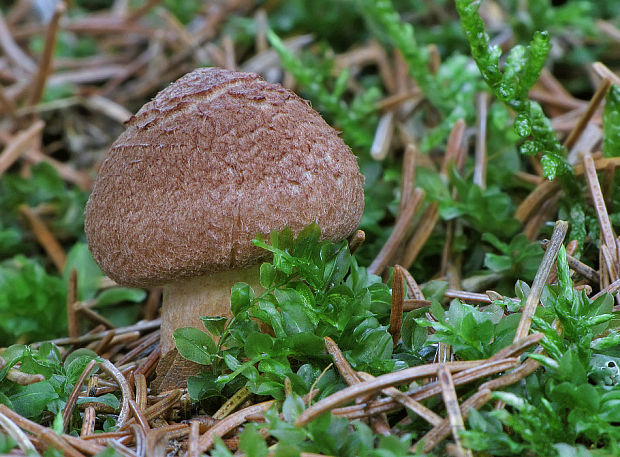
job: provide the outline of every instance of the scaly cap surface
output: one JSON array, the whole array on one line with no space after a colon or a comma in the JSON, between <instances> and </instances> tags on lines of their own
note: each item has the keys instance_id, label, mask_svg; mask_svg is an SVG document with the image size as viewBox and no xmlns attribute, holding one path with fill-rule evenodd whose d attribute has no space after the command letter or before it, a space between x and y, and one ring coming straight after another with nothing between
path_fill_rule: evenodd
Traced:
<instances>
[{"instance_id":1,"label":"scaly cap surface","mask_svg":"<svg viewBox=\"0 0 620 457\"><path fill-rule=\"evenodd\" d=\"M91 252L103 271L120 284L130 286L150 286L216 271L247 267L263 259L266 253L250 243L258 233L267 234L288 225L295 233L315 220L321 227L325 238L336 240L346 237L358 226L364 207L363 179L354 156L338 135L307 102L279 85L267 83L257 75L212 68L200 68L184 76L162 91L127 122L127 129L114 143L103 161L86 209L85 229Z\"/></svg>"}]
</instances>

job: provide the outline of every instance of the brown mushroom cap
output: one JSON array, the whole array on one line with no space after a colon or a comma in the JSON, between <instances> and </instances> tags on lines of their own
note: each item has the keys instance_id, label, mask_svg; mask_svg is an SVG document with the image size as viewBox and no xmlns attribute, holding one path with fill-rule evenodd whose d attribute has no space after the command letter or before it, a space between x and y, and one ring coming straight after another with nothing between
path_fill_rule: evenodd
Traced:
<instances>
[{"instance_id":1,"label":"brown mushroom cap","mask_svg":"<svg viewBox=\"0 0 620 457\"><path fill-rule=\"evenodd\" d=\"M363 179L354 156L338 135L307 102L279 85L267 83L257 75L202 67L184 76L162 91L127 122L128 128L114 143L103 161L86 209L85 231L92 254L104 272L121 285L152 286L211 272L248 267L262 259L266 253L252 244L253 237L289 226L296 233L314 220L321 226L324 239L343 239L358 226L363 210Z\"/></svg>"}]
</instances>

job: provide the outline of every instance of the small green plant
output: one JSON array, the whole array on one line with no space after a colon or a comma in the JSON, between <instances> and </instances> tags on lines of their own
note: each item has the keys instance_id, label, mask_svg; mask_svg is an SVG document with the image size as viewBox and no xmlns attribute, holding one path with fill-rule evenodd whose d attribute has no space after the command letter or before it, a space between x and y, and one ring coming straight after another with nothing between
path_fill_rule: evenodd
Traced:
<instances>
[{"instance_id":1,"label":"small green plant","mask_svg":"<svg viewBox=\"0 0 620 457\"><path fill-rule=\"evenodd\" d=\"M580 445L587 443L594 453L598 447L606 453L617 454L620 431L615 424L620 420L620 385L617 380L617 366L615 360L598 352L609 345L617 346L618 334L614 329L605 336L600 336L607 330L613 316L611 312L613 301L610 295L604 295L594 301L573 288L565 251L562 246L557 260L558 284L547 287L542 299L543 305L533 319L534 327L545 335L541 343L547 354L528 354L545 365L545 370L531 375L523 386L513 385L510 392L494 392L493 397L507 404L505 409L470 413L469 430L464 433L465 443L474 450L487 451L495 455L522 455L529 452L535 455L571 455L570 450L589 456L587 449Z\"/></svg>"},{"instance_id":2,"label":"small green plant","mask_svg":"<svg viewBox=\"0 0 620 457\"><path fill-rule=\"evenodd\" d=\"M113 307L120 303L140 303L147 294L142 290L117 287L99 291L99 284L104 276L92 258L85 243L76 243L68 253L64 278L48 273L38 260L19 255L0 263L0 345L7 345L19 340L26 342L41 340L48 340L66 333L66 292L70 272L74 269L79 272L78 287L78 301L93 300L95 306L119 325L127 325L135 320L138 310L136 306Z\"/></svg>"},{"instance_id":3,"label":"small green plant","mask_svg":"<svg viewBox=\"0 0 620 457\"><path fill-rule=\"evenodd\" d=\"M252 392L284 399L284 379L290 379L294 392L304 395L332 358L325 351L324 337L330 337L337 343L354 368L379 374L408 366L394 352L392 339L386 328L392 298L388 286L359 266L350 254L346 243L319 242L320 230L315 223L304 229L295 240L289 229L271 235L270 244L255 239L255 244L273 253L273 262L261 265L260 280L265 291L258 296L246 283L236 283L231 292L231 310L234 317L224 329L224 318L202 317L207 331L220 339L217 345L207 333L191 328L175 330L174 339L181 355L206 367L203 375L189 380L191 398L199 399L220 394L226 386L246 385ZM331 374L322 378L325 385L322 394L338 389L339 378Z\"/></svg>"},{"instance_id":4,"label":"small green plant","mask_svg":"<svg viewBox=\"0 0 620 457\"><path fill-rule=\"evenodd\" d=\"M605 9L604 2L595 6L591 2L580 0L570 0L560 5L553 5L551 0L542 0L535 2L528 2L527 6L519 5L518 0L508 0L513 19L511 20L515 33L520 37L526 37L537 30L547 29L560 36L568 32L580 36L595 36L599 33L596 28L594 16L602 13L601 9Z\"/></svg>"},{"instance_id":5,"label":"small green plant","mask_svg":"<svg viewBox=\"0 0 620 457\"><path fill-rule=\"evenodd\" d=\"M24 417L40 421L44 413L51 413L52 418L61 414L74 385L90 361L98 357L95 353L86 349L75 350L63 362L58 347L50 343L43 343L39 349L33 349L28 346L20 345L14 345L7 348L1 355L7 365L0 372L0 402ZM27 385L17 384L6 377L8 371L17 365L20 372L36 375L42 375L45 380ZM105 403L115 409L119 408L119 401L113 394L98 397L96 401ZM89 401L85 399L79 401Z\"/></svg>"},{"instance_id":6,"label":"small green plant","mask_svg":"<svg viewBox=\"0 0 620 457\"><path fill-rule=\"evenodd\" d=\"M416 320L419 326L432 327L436 332L426 339L426 344L441 342L451 345L454 351L459 358L467 360L486 359L511 343L520 318L520 314L511 314L504 317L504 310L499 305L491 305L482 310L454 299L446 312L437 301L432 305L431 310L437 321L430 321L424 317Z\"/></svg>"},{"instance_id":7,"label":"small green plant","mask_svg":"<svg viewBox=\"0 0 620 457\"><path fill-rule=\"evenodd\" d=\"M361 225L367 240L352 257L345 243L321 242L318 226L309 227L295 239L289 230L255 242L273 255L260 269L261 293L242 283L232 289L232 320L203 315L204 329L182 328L173 334L179 352L205 369L189 381L190 395L209 414L244 386L254 394L251 401L278 400L260 424L245 423L239 430L239 455L280 457L316 454L351 457L412 457L411 444L433 427L405 408L385 414L392 436L379 436L366 421L352 421L328 413L300 428L293 423L307 405L347 387L325 346L325 336L334 339L352 368L378 375L432 361L438 343L450 344L457 359L489 358L512 342L522 306L544 251L527 239L514 215L516 207L538 184L526 154L541 154L546 177L572 178L563 148L543 111L567 129L569 113L591 94L592 83L583 67L594 61L614 63L613 31L620 13L618 0L583 1L461 0L421 0L261 1L247 9L239 2L164 1L146 12L144 1L122 2L131 33L100 40L110 32L83 33L80 27L111 13L113 0L75 0L65 12L57 36L53 62L43 96L44 103L79 94L65 103L24 106L25 89L12 67L5 68L8 102L13 99L17 113L3 121L2 147L9 147L34 113L46 123L38 148L68 167L89 173L91 138L102 148L112 141L99 114L109 111L92 96L96 85L105 97L133 111L186 65L213 65L231 58L240 70L255 62L269 62L273 51L264 49L262 12L266 13L268 41L299 90L342 135L358 157L365 180L365 210ZM67 287L72 270L78 271L77 297L118 326L135 323L146 293L140 289L102 288L104 276L90 257L83 234L83 208L88 194L68 184L49 163L31 164L27 151L0 178L0 343L1 348L0 402L59 433L65 429L61 413L80 373L95 354L84 350L62 352L50 343L30 347L20 344L65 335ZM521 357L541 364L533 374L498 392L479 411L471 410L461 442L479 455L590 457L620 455L620 333L613 299L609 294L593 300L572 286L564 250L558 255L558 283L544 289L531 329L545 335L536 350ZM416 146L414 184L427 195L398 249L399 255L431 202L439 205L436 225L410 269L431 306L404 313L400 338L395 344L388 329L392 296L389 282L366 272L399 216L404 149L412 143ZM575 257L598 269L600 228L596 212L585 198L587 187L580 177L564 180L557 218L571 221L568 239L579 242ZM440 260L449 262L464 286L481 277L494 280L493 289L503 293L517 280L515 296L481 306L443 299L449 283L435 280ZM19 46L37 62L45 44L44 34L33 33L31 17L2 4L1 9ZM606 158L620 156L620 89L612 84L603 111L602 150ZM63 273L49 261L23 216L23 204L39 215L68 254ZM446 176L438 172L448 135L457 119L465 120L464 162ZM535 104L528 96L545 65L575 98ZM387 156L378 162L368 154L382 109L393 111L395 128ZM472 184L472 169L482 163L472 153L477 122L486 113L486 185ZM620 226L619 179L608 168L600 178L614 230ZM118 73L85 83L64 82L89 77L99 61L118 65ZM284 45L290 37L312 35L312 44L295 53ZM14 441L0 432L0 454L16 453ZM440 396L423 400L425 406L446 418ZM28 386L15 383L21 373L41 375L42 381ZM458 385L459 403L468 398L481 384ZM98 431L114 430L114 419L97 414ZM509 35L518 45L503 55L497 43ZM234 455L218 440L209 455L227 457ZM107 394L95 400L118 410L118 395ZM78 406L67 428L75 435L80 421ZM193 48L186 54L177 52L180 39ZM476 96L491 93L485 111ZM99 457L116 457L118 452L108 447ZM43 455L57 457L62 453L50 447ZM61 121L65 114L81 121L77 124ZM445 455L449 449L438 446L432 455ZM48 6L37 3L38 12L52 13ZM340 64L362 58L344 71ZM317 394L312 400L301 400L312 389ZM83 151L79 158L66 149Z\"/></svg>"},{"instance_id":8,"label":"small green plant","mask_svg":"<svg viewBox=\"0 0 620 457\"><path fill-rule=\"evenodd\" d=\"M12 255L19 246L22 253L32 253L34 247L32 238L28 236L19 215L19 207L24 204L33 208L43 204L53 211L54 216L49 226L60 240L73 239L80 239L83 235L83 209L88 196L86 192L73 187L68 187L64 181L53 167L45 162L32 166L30 178L25 178L15 174L4 175L0 181L0 212L2 216L2 221L0 227L0 239L7 238L10 244L0 244L0 255ZM18 238L20 244L16 244Z\"/></svg>"},{"instance_id":9,"label":"small green plant","mask_svg":"<svg viewBox=\"0 0 620 457\"><path fill-rule=\"evenodd\" d=\"M592 301L582 292L578 292L573 289L565 250L562 246L558 255L558 285L549 287L542 299L544 306L539 315L533 317L533 324L546 335L541 343L547 352L549 356L537 356L551 371L558 370L558 376L569 377L573 375L561 375L561 358L569 356L575 358L575 362L580 364L583 372L587 373L590 362L595 352L593 348L608 340L614 340L614 334L599 338L596 338L608 328L610 322L613 318L612 310L613 306L613 301L610 295L604 295ZM562 329L560 335L550 323L550 318L557 319Z\"/></svg>"},{"instance_id":10,"label":"small green plant","mask_svg":"<svg viewBox=\"0 0 620 457\"><path fill-rule=\"evenodd\" d=\"M48 274L36 260L19 255L11 259L0 263L0 346L13 343L19 339L30 341L63 334L66 330L66 314L60 311L66 307L66 287L61 278Z\"/></svg>"},{"instance_id":11,"label":"small green plant","mask_svg":"<svg viewBox=\"0 0 620 457\"><path fill-rule=\"evenodd\" d=\"M490 233L483 233L482 240L490 244L502 253L496 254L489 252L485 254L484 265L490 270L495 273L501 273L514 280L519 279L527 281L533 280L538 269L543 256L543 252L539 244L535 242L530 242L524 234L519 234L512 239L509 244L501 241L494 235Z\"/></svg>"},{"instance_id":12,"label":"small green plant","mask_svg":"<svg viewBox=\"0 0 620 457\"><path fill-rule=\"evenodd\" d=\"M481 0L457 0L456 4L461 20L463 31L470 45L472 56L477 65L484 80L497 98L514 110L516 114L514 129L521 138L527 138L521 146L521 153L532 155L539 153L543 154L541 161L545 176L552 180L557 174L561 175L572 174L571 169L564 160L565 150L557 138L550 121L545 115L540 105L528 99L528 92L540 75L551 47L548 32L536 32L528 47L518 45L511 50L502 68L500 64L501 51L499 47L490 44L489 37L484 28L484 24L478 13Z\"/></svg>"},{"instance_id":13,"label":"small green plant","mask_svg":"<svg viewBox=\"0 0 620 457\"><path fill-rule=\"evenodd\" d=\"M412 457L420 454L410 453L412 437L409 433L399 437L393 435L376 438L369 426L359 421L351 423L345 419L326 414L313 421L303 428L295 427L294 422L305 409L303 398L291 393L283 402L280 415L277 408L270 409L266 414L266 431L278 441L274 448L268 448L265 438L258 432L258 426L250 423L240 435L240 449L247 455L255 457L265 457L269 455L282 457L299 455L303 452L308 453L348 457ZM211 457L232 457L233 455L218 438L214 449L211 453Z\"/></svg>"},{"instance_id":14,"label":"small green plant","mask_svg":"<svg viewBox=\"0 0 620 457\"><path fill-rule=\"evenodd\" d=\"M407 63L409 71L431 103L441 112L444 118L437 127L429 131L422 141L422 149L427 150L445 141L451 128L459 118L474 120L475 108L474 98L481 85L478 73L468 65L467 59L462 54L455 54L442 63L436 74L431 74L428 49L417 42L413 26L401 20L399 15L390 0L358 0L360 11L371 29L382 41L387 41L398 49Z\"/></svg>"},{"instance_id":15,"label":"small green plant","mask_svg":"<svg viewBox=\"0 0 620 457\"><path fill-rule=\"evenodd\" d=\"M513 216L515 207L509 195L495 186L484 189L470 181L464 179L453 169L450 178L458 197L454 199L448 195L440 200L440 216L446 220L461 218L479 232L490 232L505 237L509 237L517 231L521 224Z\"/></svg>"}]
</instances>

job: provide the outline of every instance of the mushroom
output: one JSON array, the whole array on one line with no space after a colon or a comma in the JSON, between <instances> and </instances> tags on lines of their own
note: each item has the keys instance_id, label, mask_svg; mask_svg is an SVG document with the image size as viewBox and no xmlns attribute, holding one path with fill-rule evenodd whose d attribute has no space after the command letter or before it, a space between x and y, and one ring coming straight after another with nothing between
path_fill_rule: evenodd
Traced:
<instances>
[{"instance_id":1,"label":"mushroom","mask_svg":"<svg viewBox=\"0 0 620 457\"><path fill-rule=\"evenodd\" d=\"M255 74L229 71L216 68L200 68L182 77L163 90L127 121L127 128L113 144L103 160L86 208L85 232L94 258L104 272L120 285L139 287L163 285L161 348L163 355L174 348L172 335L175 328L191 326L202 328L200 316L230 316L230 290L234 283L241 281L259 289L259 264L268 253L253 245L252 238L289 226L296 234L305 226L315 221L320 225L324 239L340 240L352 233L359 223L363 210L363 180L355 157L337 134L308 103L280 85L268 83Z\"/></svg>"}]
</instances>

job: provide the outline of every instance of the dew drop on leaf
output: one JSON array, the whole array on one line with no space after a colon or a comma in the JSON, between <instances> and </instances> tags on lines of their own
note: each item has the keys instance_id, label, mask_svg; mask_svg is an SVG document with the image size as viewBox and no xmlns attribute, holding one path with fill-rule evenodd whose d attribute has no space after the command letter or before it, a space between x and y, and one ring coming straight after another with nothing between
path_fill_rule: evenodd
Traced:
<instances>
[{"instance_id":1,"label":"dew drop on leaf","mask_svg":"<svg viewBox=\"0 0 620 457\"><path fill-rule=\"evenodd\" d=\"M516 119L514 125L515 132L522 138L527 137L531 135L532 127L529 119L524 116L520 115Z\"/></svg>"},{"instance_id":2,"label":"dew drop on leaf","mask_svg":"<svg viewBox=\"0 0 620 457\"><path fill-rule=\"evenodd\" d=\"M530 155L534 155L539 152L540 148L539 142L531 140L528 140L523 143L520 148L521 153L524 154Z\"/></svg>"},{"instance_id":3,"label":"dew drop on leaf","mask_svg":"<svg viewBox=\"0 0 620 457\"><path fill-rule=\"evenodd\" d=\"M509 99L513 98L514 88L507 84L500 84L498 87L498 93L501 98L505 99Z\"/></svg>"}]
</instances>

